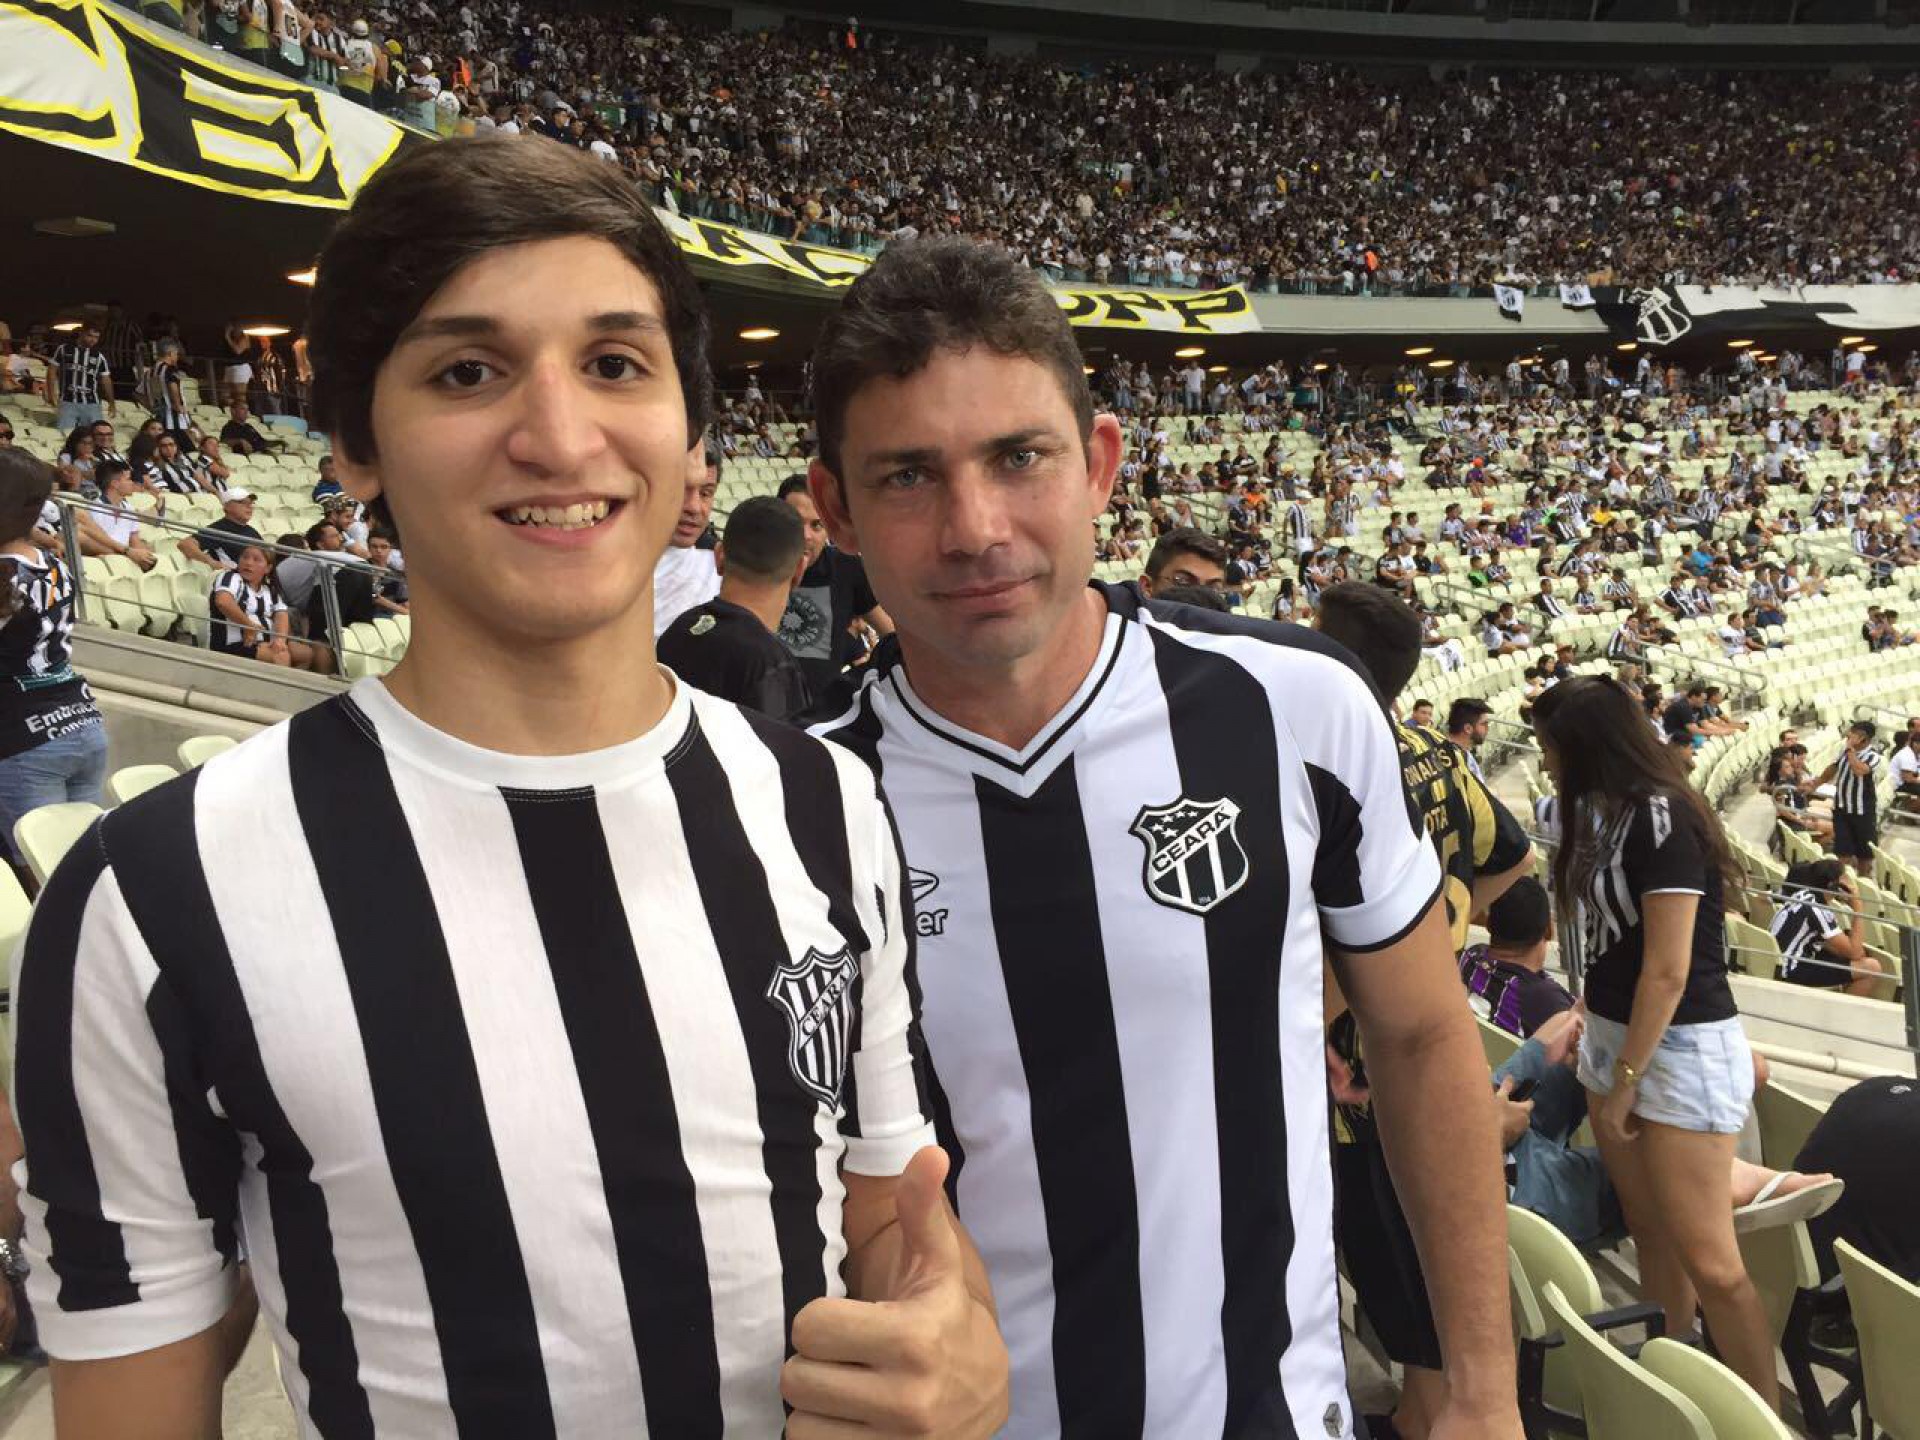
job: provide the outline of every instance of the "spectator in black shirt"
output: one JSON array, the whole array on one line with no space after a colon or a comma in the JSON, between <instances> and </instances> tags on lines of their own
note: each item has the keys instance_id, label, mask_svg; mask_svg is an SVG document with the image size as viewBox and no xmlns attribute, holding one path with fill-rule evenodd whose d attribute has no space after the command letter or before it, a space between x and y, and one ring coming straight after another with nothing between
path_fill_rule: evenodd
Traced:
<instances>
[{"instance_id":1,"label":"spectator in black shirt","mask_svg":"<svg viewBox=\"0 0 1920 1440\"><path fill-rule=\"evenodd\" d=\"M205 529L180 541L179 551L190 560L214 566L218 569L233 569L236 565L241 551L248 543L261 544L265 537L251 525L255 502L253 492L236 486L222 492L223 518L213 522Z\"/></svg>"},{"instance_id":2,"label":"spectator in black shirt","mask_svg":"<svg viewBox=\"0 0 1920 1440\"><path fill-rule=\"evenodd\" d=\"M1731 1174L1735 1139L1746 1123L1756 1072L1726 973L1722 911L1725 886L1738 875L1717 816L1688 781L1680 760L1640 723L1630 694L1610 678L1578 676L1552 687L1534 705L1534 724L1545 768L1557 790L1560 844L1554 862L1554 887L1561 912L1581 914L1588 970L1584 997L1589 1013L1578 1064L1602 1158L1622 1200L1638 1253L1644 1295L1664 1308L1670 1334L1691 1333L1698 1303L1723 1358L1769 1405L1778 1408L1772 1331L1735 1239Z\"/></svg>"},{"instance_id":3,"label":"spectator in black shirt","mask_svg":"<svg viewBox=\"0 0 1920 1440\"><path fill-rule=\"evenodd\" d=\"M1836 1098L1813 1130L1795 1162L1802 1171L1829 1171L1845 1182L1845 1192L1828 1212L1808 1223L1822 1275L1830 1277L1838 1272L1832 1242L1843 1237L1866 1255L1920 1285L1920 1225L1915 1224L1913 1196L1920 1193L1920 1083L1905 1075L1864 1079Z\"/></svg>"},{"instance_id":4,"label":"spectator in black shirt","mask_svg":"<svg viewBox=\"0 0 1920 1440\"><path fill-rule=\"evenodd\" d=\"M245 398L235 398L229 406L229 417L220 434L221 443L241 454L259 454L283 448L280 442L268 440L251 422L248 406Z\"/></svg>"},{"instance_id":5,"label":"spectator in black shirt","mask_svg":"<svg viewBox=\"0 0 1920 1440\"><path fill-rule=\"evenodd\" d=\"M799 662L775 636L793 590L807 566L803 525L794 508L773 497L759 496L745 501L731 513L714 557L722 578L719 596L680 615L658 641L657 658L683 680L701 690L783 721L807 707L809 696Z\"/></svg>"},{"instance_id":6,"label":"spectator in black shirt","mask_svg":"<svg viewBox=\"0 0 1920 1440\"><path fill-rule=\"evenodd\" d=\"M825 527L802 475L793 475L781 483L777 497L793 508L802 520L808 567L793 592L778 630L779 639L798 660L811 695L824 696L844 668L862 653L863 645L851 628L858 619L882 637L893 634L893 625L868 584L861 559L828 545Z\"/></svg>"}]
</instances>

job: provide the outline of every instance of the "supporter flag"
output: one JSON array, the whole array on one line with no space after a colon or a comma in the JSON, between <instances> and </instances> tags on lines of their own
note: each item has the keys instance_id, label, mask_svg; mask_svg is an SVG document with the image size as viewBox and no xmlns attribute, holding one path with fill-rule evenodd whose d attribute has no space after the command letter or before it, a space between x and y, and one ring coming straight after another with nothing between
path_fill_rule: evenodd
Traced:
<instances>
[{"instance_id":1,"label":"supporter flag","mask_svg":"<svg viewBox=\"0 0 1920 1440\"><path fill-rule=\"evenodd\" d=\"M1523 320L1524 291L1518 287L1496 284L1492 287L1496 301L1502 316L1517 321Z\"/></svg>"},{"instance_id":2,"label":"supporter flag","mask_svg":"<svg viewBox=\"0 0 1920 1440\"><path fill-rule=\"evenodd\" d=\"M1592 308L1597 304L1589 286L1584 283L1560 284L1559 289L1560 300L1563 306L1569 309L1585 309Z\"/></svg>"}]
</instances>

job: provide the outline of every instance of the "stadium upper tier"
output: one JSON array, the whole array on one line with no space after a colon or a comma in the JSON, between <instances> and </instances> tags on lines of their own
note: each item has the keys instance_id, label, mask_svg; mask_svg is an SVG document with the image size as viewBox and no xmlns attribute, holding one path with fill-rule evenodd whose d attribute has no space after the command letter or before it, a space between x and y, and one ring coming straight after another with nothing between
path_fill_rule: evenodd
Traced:
<instances>
[{"instance_id":1,"label":"stadium upper tier","mask_svg":"<svg viewBox=\"0 0 1920 1440\"><path fill-rule=\"evenodd\" d=\"M402 112L449 130L511 125L602 148L682 210L822 243L873 249L893 234L956 231L994 239L1061 278L1153 284L1418 288L1508 279L1797 283L1910 279L1920 268L1920 224L1884 199L1920 182L1920 152L1911 141L1920 77L1533 71L1383 77L1307 64L1281 74L1111 62L1097 68L1054 59L879 42L850 53L819 28L806 32L712 32L473 0L387 27L405 57L431 56L436 96L395 99Z\"/></svg>"}]
</instances>

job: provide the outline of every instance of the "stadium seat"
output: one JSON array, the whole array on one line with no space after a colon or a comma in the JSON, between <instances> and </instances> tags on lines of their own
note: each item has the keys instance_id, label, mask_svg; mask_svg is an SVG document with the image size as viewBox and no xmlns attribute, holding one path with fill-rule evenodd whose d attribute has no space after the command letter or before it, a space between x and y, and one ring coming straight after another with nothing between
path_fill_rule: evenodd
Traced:
<instances>
[{"instance_id":1,"label":"stadium seat","mask_svg":"<svg viewBox=\"0 0 1920 1440\"><path fill-rule=\"evenodd\" d=\"M97 805L76 801L42 806L22 816L16 823L14 830L15 843L36 881L42 885L69 848L104 811Z\"/></svg>"},{"instance_id":2,"label":"stadium seat","mask_svg":"<svg viewBox=\"0 0 1920 1440\"><path fill-rule=\"evenodd\" d=\"M1691 1400L1705 1414L1714 1440L1792 1440L1792 1434L1778 1417L1738 1375L1704 1352L1664 1337L1648 1341L1637 1358L1641 1367Z\"/></svg>"},{"instance_id":3,"label":"stadium seat","mask_svg":"<svg viewBox=\"0 0 1920 1440\"><path fill-rule=\"evenodd\" d=\"M191 737L181 742L177 752L182 771L188 771L197 768L216 755L240 743L231 736L210 734Z\"/></svg>"},{"instance_id":4,"label":"stadium seat","mask_svg":"<svg viewBox=\"0 0 1920 1440\"><path fill-rule=\"evenodd\" d=\"M1840 1239L1834 1247L1854 1319L1863 1371L1867 1410L1875 1427L1894 1440L1913 1440L1920 1435L1920 1311L1920 1288Z\"/></svg>"},{"instance_id":5,"label":"stadium seat","mask_svg":"<svg viewBox=\"0 0 1920 1440\"><path fill-rule=\"evenodd\" d=\"M1550 1282L1541 1291L1548 1319L1564 1340L1579 1389L1588 1440L1714 1440L1715 1433L1702 1409L1677 1388L1640 1366L1588 1325L1557 1285Z\"/></svg>"},{"instance_id":6,"label":"stadium seat","mask_svg":"<svg viewBox=\"0 0 1920 1440\"><path fill-rule=\"evenodd\" d=\"M0 953L10 963L15 949L30 920L32 905L11 866L0 866ZM7 1068L0 1065L0 1082L4 1082L8 1074ZM0 1021L0 1036L4 1035L7 1025ZM0 987L0 993L4 993L4 987Z\"/></svg>"},{"instance_id":7,"label":"stadium seat","mask_svg":"<svg viewBox=\"0 0 1920 1440\"><path fill-rule=\"evenodd\" d=\"M1513 1323L1519 1352L1519 1385L1522 1413L1529 1435L1543 1435L1580 1415L1580 1392L1570 1361L1558 1339L1543 1296L1547 1286L1555 1286L1592 1324L1605 1331L1644 1325L1649 1336L1661 1334L1664 1316L1658 1306L1640 1303L1607 1312L1598 1281L1577 1246L1546 1219L1516 1206L1508 1205L1509 1284Z\"/></svg>"},{"instance_id":8,"label":"stadium seat","mask_svg":"<svg viewBox=\"0 0 1920 1440\"><path fill-rule=\"evenodd\" d=\"M1777 1083L1770 1083L1755 1090L1753 1103L1760 1134L1763 1164L1777 1170L1793 1171L1798 1156L1824 1112L1824 1107Z\"/></svg>"},{"instance_id":9,"label":"stadium seat","mask_svg":"<svg viewBox=\"0 0 1920 1440\"><path fill-rule=\"evenodd\" d=\"M108 789L115 802L123 804L176 776L178 772L171 766L158 763L125 767L113 773L108 782Z\"/></svg>"}]
</instances>

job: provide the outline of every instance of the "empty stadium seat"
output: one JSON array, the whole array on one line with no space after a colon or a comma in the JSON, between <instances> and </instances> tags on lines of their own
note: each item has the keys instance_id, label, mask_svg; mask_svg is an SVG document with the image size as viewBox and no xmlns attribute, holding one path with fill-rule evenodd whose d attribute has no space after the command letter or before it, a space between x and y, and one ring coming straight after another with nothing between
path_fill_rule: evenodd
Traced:
<instances>
[{"instance_id":1,"label":"empty stadium seat","mask_svg":"<svg viewBox=\"0 0 1920 1440\"><path fill-rule=\"evenodd\" d=\"M86 802L63 802L38 808L25 814L16 822L14 830L15 843L36 881L42 884L71 846L103 812L99 806Z\"/></svg>"},{"instance_id":2,"label":"empty stadium seat","mask_svg":"<svg viewBox=\"0 0 1920 1440\"><path fill-rule=\"evenodd\" d=\"M107 788L114 801L122 804L175 777L178 773L172 766L156 763L125 767L113 773L109 779Z\"/></svg>"},{"instance_id":3,"label":"empty stadium seat","mask_svg":"<svg viewBox=\"0 0 1920 1440\"><path fill-rule=\"evenodd\" d=\"M195 769L216 755L240 743L233 737L225 735L210 734L191 737L180 743L177 751L182 771Z\"/></svg>"},{"instance_id":4,"label":"empty stadium seat","mask_svg":"<svg viewBox=\"0 0 1920 1440\"><path fill-rule=\"evenodd\" d=\"M1714 1440L1715 1433L1703 1410L1677 1388L1637 1364L1587 1324L1556 1284L1548 1283L1541 1292L1549 1320L1563 1338L1580 1391L1587 1440Z\"/></svg>"},{"instance_id":5,"label":"empty stadium seat","mask_svg":"<svg viewBox=\"0 0 1920 1440\"><path fill-rule=\"evenodd\" d=\"M1664 1337L1648 1341L1637 1357L1640 1366L1690 1399L1705 1416L1715 1440L1792 1440L1792 1433L1779 1418L1741 1378L1716 1359L1699 1350Z\"/></svg>"},{"instance_id":6,"label":"empty stadium seat","mask_svg":"<svg viewBox=\"0 0 1920 1440\"><path fill-rule=\"evenodd\" d=\"M1841 1238L1833 1247L1843 1276L1858 1338L1868 1413L1881 1433L1895 1440L1913 1440L1920 1435L1920 1307L1920 1286L1898 1275Z\"/></svg>"}]
</instances>

